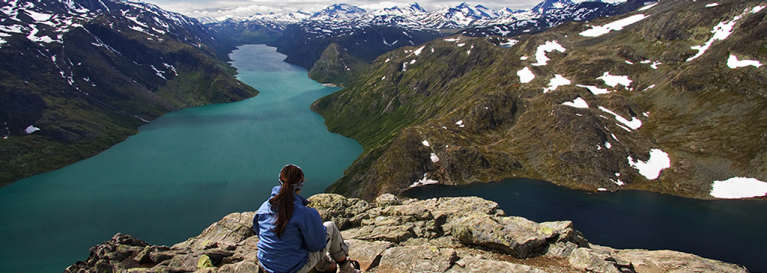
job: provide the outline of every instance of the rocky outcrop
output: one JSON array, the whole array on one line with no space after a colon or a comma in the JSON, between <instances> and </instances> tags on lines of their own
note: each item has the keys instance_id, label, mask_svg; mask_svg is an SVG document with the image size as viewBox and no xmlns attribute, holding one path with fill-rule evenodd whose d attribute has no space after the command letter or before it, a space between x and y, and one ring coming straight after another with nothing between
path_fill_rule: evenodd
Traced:
<instances>
[{"instance_id":1,"label":"rocky outcrop","mask_svg":"<svg viewBox=\"0 0 767 273\"><path fill-rule=\"evenodd\" d=\"M372 203L359 199L332 194L318 194L309 198L324 220L337 222L350 246L351 258L359 261L362 269L367 272L598 272L748 272L744 267L704 258L691 254L665 250L653 251L636 249L622 250L590 244L573 226L572 222L564 221L536 223L521 217L507 216L494 202L475 197L444 198L424 200L401 200L390 194L380 196ZM258 238L252 230L252 218L255 212L231 213L206 229L198 236L172 246L154 246L128 235L117 234L109 241L91 248L88 260L78 262L66 269L65 273L106 272L256 272L258 267L256 255Z\"/></svg>"}]
</instances>

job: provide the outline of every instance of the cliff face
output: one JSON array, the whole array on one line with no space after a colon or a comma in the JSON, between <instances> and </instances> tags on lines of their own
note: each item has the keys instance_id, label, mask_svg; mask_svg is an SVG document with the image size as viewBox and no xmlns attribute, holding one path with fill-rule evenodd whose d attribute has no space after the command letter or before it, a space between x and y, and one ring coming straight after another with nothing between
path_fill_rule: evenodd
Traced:
<instances>
[{"instance_id":1,"label":"cliff face","mask_svg":"<svg viewBox=\"0 0 767 273\"><path fill-rule=\"evenodd\" d=\"M674 251L623 250L589 244L569 221L536 223L521 217L507 216L494 202L475 197L448 198L402 201L390 194L379 196L374 203L333 194L319 194L308 198L326 221L334 221L339 227L350 246L352 259L358 260L364 272L616 272L748 272L744 267ZM254 212L231 213L206 229L198 236L170 247L150 245L128 235L117 234L109 241L92 248L90 257L67 268L64 272L256 272L258 263L256 256L258 238L251 229Z\"/></svg>"}]
</instances>

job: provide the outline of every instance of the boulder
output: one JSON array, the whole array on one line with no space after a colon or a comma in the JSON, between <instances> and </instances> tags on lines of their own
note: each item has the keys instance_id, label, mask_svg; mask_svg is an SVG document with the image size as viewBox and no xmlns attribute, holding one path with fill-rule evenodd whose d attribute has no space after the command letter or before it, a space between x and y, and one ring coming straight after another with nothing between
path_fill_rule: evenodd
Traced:
<instances>
[{"instance_id":1,"label":"boulder","mask_svg":"<svg viewBox=\"0 0 767 273\"><path fill-rule=\"evenodd\" d=\"M402 205L402 201L400 201L400 199L394 195L389 193L387 193L381 195L375 199L375 206L380 207L385 207L393 205Z\"/></svg>"},{"instance_id":2,"label":"boulder","mask_svg":"<svg viewBox=\"0 0 767 273\"><path fill-rule=\"evenodd\" d=\"M311 202L309 206L317 209L324 221L333 221L339 229L345 229L355 225L359 225L359 220L355 221L357 223L352 223L352 219L369 209L372 206L367 202L361 199L353 198L350 199L338 194L316 194L307 199Z\"/></svg>"}]
</instances>

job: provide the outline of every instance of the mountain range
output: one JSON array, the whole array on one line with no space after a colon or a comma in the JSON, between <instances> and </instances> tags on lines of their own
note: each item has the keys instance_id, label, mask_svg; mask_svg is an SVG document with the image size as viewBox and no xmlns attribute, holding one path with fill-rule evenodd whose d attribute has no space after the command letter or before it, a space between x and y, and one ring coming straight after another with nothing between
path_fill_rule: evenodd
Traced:
<instances>
[{"instance_id":1,"label":"mountain range","mask_svg":"<svg viewBox=\"0 0 767 273\"><path fill-rule=\"evenodd\" d=\"M429 12L416 3L403 8L395 7L369 11L348 4L336 4L314 14L300 12L285 14L254 15L247 18L229 18L219 22L205 24L218 33L213 37L231 44L264 43L277 47L277 51L287 55L286 62L306 68L313 79L323 82L345 85L366 70L375 58L386 52L405 46L415 46L437 38L456 33L474 37L499 36L509 37L518 35L538 33L556 25L571 21L586 21L602 16L617 15L634 10L644 4L644 1L631 0L623 3L611 4L600 2L584 2L576 4L570 1L547 0L528 10L511 10L507 8L496 11L480 5L471 6L465 3L452 7ZM336 59L337 53L345 57ZM328 48L341 49L328 51Z\"/></svg>"},{"instance_id":2,"label":"mountain range","mask_svg":"<svg viewBox=\"0 0 767 273\"><path fill-rule=\"evenodd\" d=\"M177 109L211 103L230 102L254 96L259 92L233 78L235 71L223 61L227 47L212 38L208 29L195 19L163 10L152 4L105 0L43 1L14 0L0 2L0 119L2 123L0 146L0 185L25 177L54 169L94 155L136 133L139 126L163 114Z\"/></svg>"}]
</instances>

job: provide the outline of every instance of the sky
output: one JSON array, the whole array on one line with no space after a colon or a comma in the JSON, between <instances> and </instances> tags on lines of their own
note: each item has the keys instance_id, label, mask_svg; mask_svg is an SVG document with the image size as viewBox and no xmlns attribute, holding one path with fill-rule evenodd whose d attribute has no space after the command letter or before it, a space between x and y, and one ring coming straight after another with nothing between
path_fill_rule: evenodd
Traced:
<instances>
[{"instance_id":1,"label":"sky","mask_svg":"<svg viewBox=\"0 0 767 273\"><path fill-rule=\"evenodd\" d=\"M331 5L343 3L358 6L367 10L378 9L396 6L405 7L416 2L428 11L457 6L464 1L440 0L402 1L398 2L392 1L368 0L250 0L141 0L141 1L155 4L166 10L177 12L192 17L207 17L223 19L227 16L239 16L246 17L257 13L266 14L273 12L279 14L285 14L297 11L312 13L319 11ZM481 5L497 10L507 7L514 10L531 8L544 0L480 0L483 2L467 2L470 6ZM575 0L572 2L581 2L585 0ZM606 2L613 2L616 0L607 0Z\"/></svg>"}]
</instances>

